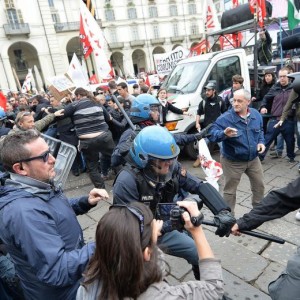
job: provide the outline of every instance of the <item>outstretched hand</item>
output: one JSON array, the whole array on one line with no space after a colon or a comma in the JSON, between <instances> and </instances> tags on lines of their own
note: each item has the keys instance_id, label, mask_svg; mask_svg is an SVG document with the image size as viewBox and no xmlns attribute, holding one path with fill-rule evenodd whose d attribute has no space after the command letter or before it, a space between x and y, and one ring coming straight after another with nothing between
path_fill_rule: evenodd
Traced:
<instances>
[{"instance_id":1,"label":"outstretched hand","mask_svg":"<svg viewBox=\"0 0 300 300\"><path fill-rule=\"evenodd\" d=\"M105 189L103 189L94 188L90 191L88 199L88 203L91 205L95 205L101 200L106 200L110 197Z\"/></svg>"}]
</instances>

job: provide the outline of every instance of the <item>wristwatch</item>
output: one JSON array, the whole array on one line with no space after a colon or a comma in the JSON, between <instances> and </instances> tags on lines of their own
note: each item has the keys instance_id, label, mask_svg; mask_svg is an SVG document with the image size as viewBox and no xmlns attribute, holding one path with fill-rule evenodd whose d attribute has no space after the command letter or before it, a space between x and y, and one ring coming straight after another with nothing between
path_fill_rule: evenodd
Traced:
<instances>
[{"instance_id":1,"label":"wristwatch","mask_svg":"<svg viewBox=\"0 0 300 300\"><path fill-rule=\"evenodd\" d=\"M200 211L199 214L197 217L191 217L191 222L195 227L199 227L201 225L204 218L204 216Z\"/></svg>"}]
</instances>

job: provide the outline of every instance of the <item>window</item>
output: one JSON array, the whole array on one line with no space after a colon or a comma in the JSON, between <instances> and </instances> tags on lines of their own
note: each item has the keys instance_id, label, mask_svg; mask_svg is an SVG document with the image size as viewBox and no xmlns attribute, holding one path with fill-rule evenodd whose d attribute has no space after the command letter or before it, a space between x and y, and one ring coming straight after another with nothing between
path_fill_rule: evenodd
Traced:
<instances>
[{"instance_id":1,"label":"window","mask_svg":"<svg viewBox=\"0 0 300 300\"><path fill-rule=\"evenodd\" d=\"M209 65L209 61L199 61L201 62L196 62L181 64L176 66L168 78L166 83L164 83L164 87L166 88L168 92L173 93L187 94L195 92L199 84L202 79L205 72ZM241 73L236 73L239 74Z\"/></svg>"},{"instance_id":2,"label":"window","mask_svg":"<svg viewBox=\"0 0 300 300\"><path fill-rule=\"evenodd\" d=\"M139 37L138 26L132 26L131 29L132 33L132 37L133 41L135 41L139 40Z\"/></svg>"},{"instance_id":3,"label":"window","mask_svg":"<svg viewBox=\"0 0 300 300\"><path fill-rule=\"evenodd\" d=\"M53 13L51 14L52 18L52 19L54 23L60 23L60 18L58 13Z\"/></svg>"},{"instance_id":4,"label":"window","mask_svg":"<svg viewBox=\"0 0 300 300\"><path fill-rule=\"evenodd\" d=\"M15 8L14 1L12 0L5 0L5 6L7 9L14 8Z\"/></svg>"},{"instance_id":5,"label":"window","mask_svg":"<svg viewBox=\"0 0 300 300\"><path fill-rule=\"evenodd\" d=\"M128 19L136 19L137 18L136 9L134 8L128 8Z\"/></svg>"},{"instance_id":6,"label":"window","mask_svg":"<svg viewBox=\"0 0 300 300\"><path fill-rule=\"evenodd\" d=\"M159 37L159 25L158 24L154 24L153 27L153 34L155 39L158 39Z\"/></svg>"},{"instance_id":7,"label":"window","mask_svg":"<svg viewBox=\"0 0 300 300\"><path fill-rule=\"evenodd\" d=\"M195 3L189 3L188 7L189 13L189 15L197 14L196 5Z\"/></svg>"},{"instance_id":8,"label":"window","mask_svg":"<svg viewBox=\"0 0 300 300\"><path fill-rule=\"evenodd\" d=\"M207 82L211 81L215 81L217 85L217 90L220 92L232 87L232 76L236 74L241 74L241 69L239 57L228 57L230 58L226 58L219 60L213 68L210 75L209 76Z\"/></svg>"},{"instance_id":9,"label":"window","mask_svg":"<svg viewBox=\"0 0 300 300\"><path fill-rule=\"evenodd\" d=\"M179 36L178 27L178 23L173 23L172 27L173 25L173 36L175 37Z\"/></svg>"},{"instance_id":10,"label":"window","mask_svg":"<svg viewBox=\"0 0 300 300\"><path fill-rule=\"evenodd\" d=\"M105 11L105 15L106 21L113 21L115 20L114 11L111 9L106 9Z\"/></svg>"},{"instance_id":11,"label":"window","mask_svg":"<svg viewBox=\"0 0 300 300\"><path fill-rule=\"evenodd\" d=\"M173 16L177 16L178 15L177 8L176 4L171 4L169 8L170 8L170 15Z\"/></svg>"},{"instance_id":12,"label":"window","mask_svg":"<svg viewBox=\"0 0 300 300\"><path fill-rule=\"evenodd\" d=\"M10 24L19 23L19 22L16 10L14 9L9 9L7 10L8 18L10 20L8 20Z\"/></svg>"},{"instance_id":13,"label":"window","mask_svg":"<svg viewBox=\"0 0 300 300\"><path fill-rule=\"evenodd\" d=\"M149 9L149 17L152 18L158 17L158 13L157 8L156 6L150 6Z\"/></svg>"},{"instance_id":14,"label":"window","mask_svg":"<svg viewBox=\"0 0 300 300\"><path fill-rule=\"evenodd\" d=\"M194 23L191 23L190 29L190 33L191 35L195 35L199 33L199 28L197 22L192 22Z\"/></svg>"},{"instance_id":15,"label":"window","mask_svg":"<svg viewBox=\"0 0 300 300\"><path fill-rule=\"evenodd\" d=\"M109 34L111 42L113 43L117 43L118 41L116 28L110 28L109 30Z\"/></svg>"},{"instance_id":16,"label":"window","mask_svg":"<svg viewBox=\"0 0 300 300\"><path fill-rule=\"evenodd\" d=\"M16 62L16 69L19 71L26 70L27 68L27 64L23 56L22 50L20 49L15 49L17 50L13 50Z\"/></svg>"},{"instance_id":17,"label":"window","mask_svg":"<svg viewBox=\"0 0 300 300\"><path fill-rule=\"evenodd\" d=\"M54 7L54 0L48 0L49 5L50 7Z\"/></svg>"}]
</instances>

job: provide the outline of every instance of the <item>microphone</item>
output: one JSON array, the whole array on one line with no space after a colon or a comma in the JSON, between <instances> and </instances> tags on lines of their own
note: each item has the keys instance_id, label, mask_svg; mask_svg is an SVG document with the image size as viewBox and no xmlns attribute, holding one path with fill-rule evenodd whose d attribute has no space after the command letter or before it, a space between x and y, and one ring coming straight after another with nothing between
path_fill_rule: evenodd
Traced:
<instances>
[{"instance_id":1,"label":"microphone","mask_svg":"<svg viewBox=\"0 0 300 300\"><path fill-rule=\"evenodd\" d=\"M289 36L282 39L281 44L283 50L289 50L297 48L300 48L300 33Z\"/></svg>"}]
</instances>

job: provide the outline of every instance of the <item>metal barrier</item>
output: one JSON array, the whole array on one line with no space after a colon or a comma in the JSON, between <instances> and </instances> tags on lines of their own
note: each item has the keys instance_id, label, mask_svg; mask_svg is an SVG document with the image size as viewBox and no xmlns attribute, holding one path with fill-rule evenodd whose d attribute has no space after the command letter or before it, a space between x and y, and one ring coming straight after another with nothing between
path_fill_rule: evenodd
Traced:
<instances>
[{"instance_id":1,"label":"metal barrier","mask_svg":"<svg viewBox=\"0 0 300 300\"><path fill-rule=\"evenodd\" d=\"M65 184L67 179L73 163L77 153L77 149L74 146L49 136L41 134L44 139L47 143L50 149L51 153L56 159L55 165L55 169L56 175L54 179L55 186L63 188Z\"/></svg>"}]
</instances>

